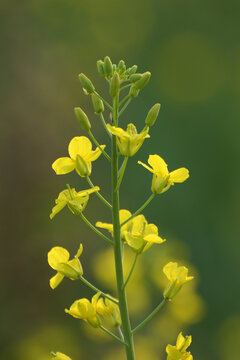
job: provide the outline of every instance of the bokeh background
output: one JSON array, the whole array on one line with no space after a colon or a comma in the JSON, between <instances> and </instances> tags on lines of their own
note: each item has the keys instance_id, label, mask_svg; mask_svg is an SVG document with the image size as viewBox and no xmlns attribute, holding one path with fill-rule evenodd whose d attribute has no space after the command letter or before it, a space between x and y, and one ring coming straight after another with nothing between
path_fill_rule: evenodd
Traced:
<instances>
[{"instance_id":1,"label":"bokeh background","mask_svg":"<svg viewBox=\"0 0 240 360\"><path fill-rule=\"evenodd\" d=\"M66 210L50 221L49 216L54 200L67 182L79 189L88 188L87 184L75 174L56 176L50 165L58 156L67 156L67 146L72 136L84 135L74 117L73 106L81 106L87 112L99 143L109 144L98 118L93 111L89 97L83 94L76 74L83 72L90 77L101 94L108 96L107 84L97 74L95 62L109 54L114 63L124 58L128 66L138 64L140 72L151 70L152 80L129 107L122 119L123 128L129 122L134 122L141 129L150 106L159 101L162 105L160 114L151 135L135 158L130 160L121 191L121 206L134 212L150 194L151 175L137 164L136 159L146 162L148 154L160 154L168 162L170 170L183 166L190 169L191 178L182 185L177 185L163 195L156 197L144 213L148 220L158 225L161 235L168 240L165 244L151 248L136 267L135 281L131 281L128 292L133 323L136 324L155 307L161 297L164 279L162 267L170 258L188 265L196 278L195 282L186 286L173 302L136 336L137 359L162 360L166 358L164 350L168 343L174 344L179 331L193 336L191 350L195 359L214 360L239 360L240 323L239 302L239 208L240 200L239 177L240 54L239 29L240 3L236 0L183 0L113 1L40 0L4 1L0 3L1 75L0 87L1 181L1 234L0 358L11 360L48 360L50 350L63 351L75 360L97 358L107 360L124 358L120 348L98 331L64 313L74 300L81 297L90 297L94 294L81 283L66 280L53 292L47 283L53 274L46 261L46 254L52 246L64 246L74 255L81 240L85 249L81 259L86 277L108 291L114 293L114 274L111 268L112 255L105 243ZM94 165L91 181L101 186L104 195L109 198L110 180L108 165L102 156ZM92 221L110 221L109 213L93 195L84 214ZM131 262L132 253L126 253L126 263Z\"/></svg>"}]
</instances>

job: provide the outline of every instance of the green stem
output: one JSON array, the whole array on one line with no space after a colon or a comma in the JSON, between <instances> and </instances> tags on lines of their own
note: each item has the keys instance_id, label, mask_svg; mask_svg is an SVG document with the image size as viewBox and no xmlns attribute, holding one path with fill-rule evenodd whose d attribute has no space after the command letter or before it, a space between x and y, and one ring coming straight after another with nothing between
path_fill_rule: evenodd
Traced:
<instances>
[{"instance_id":1,"label":"green stem","mask_svg":"<svg viewBox=\"0 0 240 360\"><path fill-rule=\"evenodd\" d=\"M120 109L120 107L125 101L129 99L130 95L129 94L125 96L121 101L118 106ZM119 114L118 115L119 117Z\"/></svg>"},{"instance_id":2,"label":"green stem","mask_svg":"<svg viewBox=\"0 0 240 360\"><path fill-rule=\"evenodd\" d=\"M126 346L127 344L117 336L107 329L101 325L99 326L100 328L101 329L116 340L122 344Z\"/></svg>"},{"instance_id":3,"label":"green stem","mask_svg":"<svg viewBox=\"0 0 240 360\"><path fill-rule=\"evenodd\" d=\"M123 163L121 167L119 176L117 186L115 190L116 191L118 191L120 187L123 177L126 167L128 161L128 157L125 156Z\"/></svg>"},{"instance_id":4,"label":"green stem","mask_svg":"<svg viewBox=\"0 0 240 360\"><path fill-rule=\"evenodd\" d=\"M111 162L111 158L109 156L100 145L92 133L90 129L88 132L88 134L92 140L95 144L100 150L107 159L107 160Z\"/></svg>"},{"instance_id":5,"label":"green stem","mask_svg":"<svg viewBox=\"0 0 240 360\"><path fill-rule=\"evenodd\" d=\"M85 216L81 213L80 216L85 223L97 234L112 245L114 244L114 242L106 236L99 231L94 225L89 222Z\"/></svg>"},{"instance_id":6,"label":"green stem","mask_svg":"<svg viewBox=\"0 0 240 360\"><path fill-rule=\"evenodd\" d=\"M112 113L113 109L109 103L103 98L95 91L94 90L94 94L99 97L108 108L109 108Z\"/></svg>"},{"instance_id":7,"label":"green stem","mask_svg":"<svg viewBox=\"0 0 240 360\"><path fill-rule=\"evenodd\" d=\"M114 244L115 267L116 273L117 285L119 304L119 308L121 316L122 323L122 327L125 344L125 349L127 360L135 360L133 338L131 330L129 315L125 291L123 288L124 284L124 279L122 259L121 240L120 231L119 208L119 193L116 189L118 181L118 153L117 146L116 137L114 134L112 137L112 190L113 222ZM118 125L118 96L113 97L113 125L116 126Z\"/></svg>"},{"instance_id":8,"label":"green stem","mask_svg":"<svg viewBox=\"0 0 240 360\"><path fill-rule=\"evenodd\" d=\"M120 92L125 89L130 87L131 85L132 87L132 83L131 83L129 84L128 84L120 88Z\"/></svg>"},{"instance_id":9,"label":"green stem","mask_svg":"<svg viewBox=\"0 0 240 360\"><path fill-rule=\"evenodd\" d=\"M137 253L136 253L134 261L128 276L124 284L123 289L125 288L127 284L130 279L136 264L137 260L139 254Z\"/></svg>"},{"instance_id":10,"label":"green stem","mask_svg":"<svg viewBox=\"0 0 240 360\"><path fill-rule=\"evenodd\" d=\"M132 330L132 333L134 333L141 328L149 321L151 320L154 315L158 312L167 301L168 300L164 298L158 306L153 310L151 314L136 327Z\"/></svg>"},{"instance_id":11,"label":"green stem","mask_svg":"<svg viewBox=\"0 0 240 360\"><path fill-rule=\"evenodd\" d=\"M129 104L131 102L132 98L129 98L127 102L126 100L126 102L122 108L119 113L119 116L123 115L122 114Z\"/></svg>"},{"instance_id":12,"label":"green stem","mask_svg":"<svg viewBox=\"0 0 240 360\"><path fill-rule=\"evenodd\" d=\"M102 113L99 114L103 125L107 133L111 140L112 136L112 135L109 131L106 125L106 123L104 117Z\"/></svg>"},{"instance_id":13,"label":"green stem","mask_svg":"<svg viewBox=\"0 0 240 360\"><path fill-rule=\"evenodd\" d=\"M99 191L97 191L96 194L101 201L108 207L111 209L112 209L112 205L101 195ZM95 187L88 176L86 176L86 179L91 188L94 188Z\"/></svg>"},{"instance_id":14,"label":"green stem","mask_svg":"<svg viewBox=\"0 0 240 360\"><path fill-rule=\"evenodd\" d=\"M132 215L122 223L121 224L121 228L124 225L134 217L136 216L143 211L143 210L151 201L154 197L155 195L153 192L151 195L143 205Z\"/></svg>"},{"instance_id":15,"label":"green stem","mask_svg":"<svg viewBox=\"0 0 240 360\"><path fill-rule=\"evenodd\" d=\"M102 296L108 299L114 303L118 305L118 301L114 299L110 296L106 294L100 290L92 284L82 276L80 278L83 282L84 283L89 287L96 292L100 292Z\"/></svg>"}]
</instances>

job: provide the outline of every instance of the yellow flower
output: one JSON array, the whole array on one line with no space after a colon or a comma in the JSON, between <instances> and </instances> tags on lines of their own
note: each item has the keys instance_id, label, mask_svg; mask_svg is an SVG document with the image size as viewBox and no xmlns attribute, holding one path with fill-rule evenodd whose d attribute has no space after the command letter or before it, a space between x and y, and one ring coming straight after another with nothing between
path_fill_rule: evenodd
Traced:
<instances>
[{"instance_id":1,"label":"yellow flower","mask_svg":"<svg viewBox=\"0 0 240 360\"><path fill-rule=\"evenodd\" d=\"M188 270L187 268L183 266L179 266L179 268L177 262L170 262L164 266L163 271L166 276L170 282L169 284L164 291L164 297L169 300L173 298L178 292L181 288L183 284L188 282L194 278L193 276L187 276L188 274Z\"/></svg>"},{"instance_id":2,"label":"yellow flower","mask_svg":"<svg viewBox=\"0 0 240 360\"><path fill-rule=\"evenodd\" d=\"M56 352L58 353L51 353L52 357L52 360L72 360L71 358L64 354L60 352Z\"/></svg>"},{"instance_id":3,"label":"yellow flower","mask_svg":"<svg viewBox=\"0 0 240 360\"><path fill-rule=\"evenodd\" d=\"M71 192L70 194L70 190L66 189L61 192L60 192L58 197L55 201L56 205L52 208L52 211L50 215L50 219L54 219L52 218L58 213L67 205L72 212L73 214L78 215L84 210L88 202L89 198L89 194L100 190L100 189L97 185L96 187L78 192L73 188L72 187Z\"/></svg>"},{"instance_id":4,"label":"yellow flower","mask_svg":"<svg viewBox=\"0 0 240 360\"><path fill-rule=\"evenodd\" d=\"M101 325L101 323L98 315L97 314L97 302L99 297L101 293L99 292L93 296L90 304L89 299L83 298L75 301L71 306L69 310L65 308L65 312L69 314L78 319L82 319L87 322L94 327L97 327Z\"/></svg>"},{"instance_id":5,"label":"yellow flower","mask_svg":"<svg viewBox=\"0 0 240 360\"><path fill-rule=\"evenodd\" d=\"M160 194L168 190L171 185L174 185L174 183L181 183L185 181L189 176L189 171L185 168L180 168L169 173L167 165L163 159L160 156L156 155L150 155L148 159L148 162L151 167L150 167L140 161L137 162L153 173L152 185L151 190L154 193Z\"/></svg>"},{"instance_id":6,"label":"yellow flower","mask_svg":"<svg viewBox=\"0 0 240 360\"><path fill-rule=\"evenodd\" d=\"M132 219L130 228L124 231L124 237L126 241L131 248L138 253L143 253L148 249L155 243L162 244L165 240L158 236L158 230L157 226L153 224L149 224L143 215L138 215Z\"/></svg>"},{"instance_id":7,"label":"yellow flower","mask_svg":"<svg viewBox=\"0 0 240 360\"><path fill-rule=\"evenodd\" d=\"M97 148L92 152L92 142L86 137L82 136L80 137L75 137L69 142L68 150L70 157L62 157L57 159L52 165L53 170L55 171L57 175L63 174L67 174L75 169L80 176L83 177L89 176L91 174L92 162L96 160L101 154L101 149ZM104 149L106 145L101 145L101 148Z\"/></svg>"},{"instance_id":8,"label":"yellow flower","mask_svg":"<svg viewBox=\"0 0 240 360\"><path fill-rule=\"evenodd\" d=\"M120 151L123 156L129 157L133 156L139 149L143 143L145 138L149 138L150 137L148 134L149 127L145 130L138 134L137 131L136 127L132 124L128 124L127 129L126 131L118 127L112 126L109 124L107 124L107 127L110 132L117 137L117 143Z\"/></svg>"},{"instance_id":9,"label":"yellow flower","mask_svg":"<svg viewBox=\"0 0 240 360\"><path fill-rule=\"evenodd\" d=\"M101 298L100 298L97 303L97 312L112 326L122 325L121 324L121 319L118 305L106 298L105 299Z\"/></svg>"},{"instance_id":10,"label":"yellow flower","mask_svg":"<svg viewBox=\"0 0 240 360\"><path fill-rule=\"evenodd\" d=\"M132 215L130 211L124 209L119 211L120 224L122 223L126 220ZM113 224L107 223L103 223L99 221L96 224L97 227L102 228L108 230L111 234L113 237ZM130 228L131 224L131 220L121 227L121 236L123 239L123 233Z\"/></svg>"},{"instance_id":11,"label":"yellow flower","mask_svg":"<svg viewBox=\"0 0 240 360\"><path fill-rule=\"evenodd\" d=\"M181 332L178 336L177 339L176 344L175 346L169 345L168 344L166 348L167 356L167 360L193 360L193 357L190 352L187 352L186 350L190 345L192 341L192 337L190 336L188 336L184 337Z\"/></svg>"},{"instance_id":12,"label":"yellow flower","mask_svg":"<svg viewBox=\"0 0 240 360\"><path fill-rule=\"evenodd\" d=\"M83 248L81 243L79 249L73 259L69 260L70 254L65 248L61 247L55 247L51 249L48 253L48 263L53 269L57 271L57 274L50 279L50 286L53 290L60 284L64 277L64 276L69 278L72 280L78 280L83 273L83 270L79 258L82 253Z\"/></svg>"}]
</instances>

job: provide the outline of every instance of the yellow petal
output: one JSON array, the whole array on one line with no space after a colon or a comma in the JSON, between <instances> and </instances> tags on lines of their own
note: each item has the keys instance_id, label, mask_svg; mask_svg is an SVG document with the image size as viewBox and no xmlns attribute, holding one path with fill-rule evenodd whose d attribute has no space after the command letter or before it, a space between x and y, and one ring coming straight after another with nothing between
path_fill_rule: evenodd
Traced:
<instances>
[{"instance_id":1,"label":"yellow petal","mask_svg":"<svg viewBox=\"0 0 240 360\"><path fill-rule=\"evenodd\" d=\"M52 211L50 215L50 219L54 219L52 218L58 213L66 206L67 202L68 201L62 201L58 203L57 202L57 206L56 204L52 209Z\"/></svg>"},{"instance_id":2,"label":"yellow petal","mask_svg":"<svg viewBox=\"0 0 240 360\"><path fill-rule=\"evenodd\" d=\"M70 256L68 251L64 248L60 247L53 247L48 253L48 262L51 267L56 270L57 270L58 265L59 263L63 263L68 261Z\"/></svg>"},{"instance_id":3,"label":"yellow petal","mask_svg":"<svg viewBox=\"0 0 240 360\"><path fill-rule=\"evenodd\" d=\"M64 354L59 352L57 352L52 359L53 360L72 360L71 358Z\"/></svg>"},{"instance_id":4,"label":"yellow petal","mask_svg":"<svg viewBox=\"0 0 240 360\"><path fill-rule=\"evenodd\" d=\"M167 165L163 159L158 155L150 155L148 159L148 161L149 165L153 168L153 172L156 173L160 173L162 177L167 177L168 175L168 170Z\"/></svg>"},{"instance_id":5,"label":"yellow petal","mask_svg":"<svg viewBox=\"0 0 240 360\"><path fill-rule=\"evenodd\" d=\"M112 126L109 124L107 124L107 127L110 132L114 135L118 136L118 137L126 139L129 138L129 134L121 128L113 126Z\"/></svg>"},{"instance_id":6,"label":"yellow petal","mask_svg":"<svg viewBox=\"0 0 240 360\"><path fill-rule=\"evenodd\" d=\"M86 157L92 150L92 144L90 140L86 137L83 136L79 137L75 137L70 141L68 149L70 157L75 160L77 154L78 155L79 155L85 159L85 155Z\"/></svg>"},{"instance_id":7,"label":"yellow petal","mask_svg":"<svg viewBox=\"0 0 240 360\"><path fill-rule=\"evenodd\" d=\"M84 190L77 193L76 198L81 198L86 196L92 193L99 191L101 189L97 186L94 187L90 189Z\"/></svg>"},{"instance_id":8,"label":"yellow petal","mask_svg":"<svg viewBox=\"0 0 240 360\"><path fill-rule=\"evenodd\" d=\"M192 337L190 336L188 336L184 337L181 332L180 332L177 338L176 345L177 349L178 349L183 352L184 351L189 347L192 341Z\"/></svg>"},{"instance_id":9,"label":"yellow petal","mask_svg":"<svg viewBox=\"0 0 240 360\"><path fill-rule=\"evenodd\" d=\"M168 353L167 360L182 360L182 355L179 351L179 350L176 349L176 347L171 345L167 345L166 349L167 355Z\"/></svg>"},{"instance_id":10,"label":"yellow petal","mask_svg":"<svg viewBox=\"0 0 240 360\"><path fill-rule=\"evenodd\" d=\"M163 271L167 278L172 282L173 282L177 279L173 277L173 272L176 271L177 267L177 263L175 262L170 262L163 267Z\"/></svg>"},{"instance_id":11,"label":"yellow petal","mask_svg":"<svg viewBox=\"0 0 240 360\"><path fill-rule=\"evenodd\" d=\"M83 246L81 243L80 245L76 255L75 254L75 258L79 258L83 251Z\"/></svg>"},{"instance_id":12,"label":"yellow petal","mask_svg":"<svg viewBox=\"0 0 240 360\"><path fill-rule=\"evenodd\" d=\"M86 155L85 159L87 162L91 162L96 160L102 153L100 149L98 147L93 151L92 151L88 154ZM105 145L101 145L99 146L103 149L107 146Z\"/></svg>"},{"instance_id":13,"label":"yellow petal","mask_svg":"<svg viewBox=\"0 0 240 360\"><path fill-rule=\"evenodd\" d=\"M52 165L53 170L54 170L57 175L66 174L74 170L75 166L75 162L71 159L68 157L60 157L62 158L58 158Z\"/></svg>"},{"instance_id":14,"label":"yellow petal","mask_svg":"<svg viewBox=\"0 0 240 360\"><path fill-rule=\"evenodd\" d=\"M101 228L108 230L113 236L113 225L108 223L104 223L99 221L99 222L96 223L96 226L100 228Z\"/></svg>"},{"instance_id":15,"label":"yellow petal","mask_svg":"<svg viewBox=\"0 0 240 360\"><path fill-rule=\"evenodd\" d=\"M166 241L167 240L163 239L155 234L151 234L144 236L144 240L148 242L161 244L162 243Z\"/></svg>"},{"instance_id":16,"label":"yellow petal","mask_svg":"<svg viewBox=\"0 0 240 360\"><path fill-rule=\"evenodd\" d=\"M189 172L188 169L184 168L180 168L170 173L170 176L169 181L172 183L181 183L185 181L189 176Z\"/></svg>"},{"instance_id":17,"label":"yellow petal","mask_svg":"<svg viewBox=\"0 0 240 360\"><path fill-rule=\"evenodd\" d=\"M141 236L135 236L128 232L126 232L125 235L125 239L129 246L135 250L137 251L141 249L143 247L144 243L143 237Z\"/></svg>"},{"instance_id":18,"label":"yellow petal","mask_svg":"<svg viewBox=\"0 0 240 360\"><path fill-rule=\"evenodd\" d=\"M138 164L140 164L148 170L153 173L155 171L147 165L143 163L140 161L138 161Z\"/></svg>"},{"instance_id":19,"label":"yellow petal","mask_svg":"<svg viewBox=\"0 0 240 360\"><path fill-rule=\"evenodd\" d=\"M50 286L53 290L54 289L60 284L64 277L65 276L59 273L58 273L50 279Z\"/></svg>"},{"instance_id":20,"label":"yellow petal","mask_svg":"<svg viewBox=\"0 0 240 360\"><path fill-rule=\"evenodd\" d=\"M144 230L146 225L147 225L147 222L144 216L145 215L138 215L132 219L132 224L131 233L134 235L140 235L142 236Z\"/></svg>"}]
</instances>

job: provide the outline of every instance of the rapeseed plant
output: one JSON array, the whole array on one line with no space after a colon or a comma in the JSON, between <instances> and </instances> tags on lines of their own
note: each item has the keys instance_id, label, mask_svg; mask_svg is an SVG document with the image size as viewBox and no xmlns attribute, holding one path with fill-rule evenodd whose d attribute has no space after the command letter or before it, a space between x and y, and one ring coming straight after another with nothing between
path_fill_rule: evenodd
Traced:
<instances>
[{"instance_id":1,"label":"rapeseed plant","mask_svg":"<svg viewBox=\"0 0 240 360\"><path fill-rule=\"evenodd\" d=\"M158 227L154 224L148 223L142 212L157 194L165 193L174 183L183 183L189 176L189 171L183 167L169 173L167 163L158 155L149 155L148 162L149 166L140 161L137 162L148 169L153 175L151 190L152 194L139 209L132 213L128 210L119 209L119 190L127 165L129 157L133 157L143 145L145 139L150 137L149 132L156 121L160 110L159 102L150 108L145 120L145 125L142 131L138 133L135 124L129 123L125 131L119 125L119 119L130 103L148 83L151 76L151 72L137 73L137 65L127 68L123 60L114 65L107 55L104 60L98 60L97 67L99 74L108 82L111 104L97 92L91 80L83 73L79 74L79 79L86 95L90 95L95 113L100 117L104 129L111 140L111 148L107 154L105 145L100 145L91 130L91 123L86 113L79 107L75 107L75 115L81 127L95 144L97 149L92 150L92 142L85 136L74 137L70 142L68 148L69 157L61 157L53 162L52 167L57 175L63 175L75 170L80 177L85 178L91 188L87 190L77 191L69 186L60 193L50 215L51 219L66 206L70 209L73 214L80 217L93 231L112 246L114 253L114 257L117 293L117 298L107 294L83 277L83 271L79 258L82 253L82 244L73 259L69 260L70 255L67 250L61 247L55 247L48 252L48 263L58 273L49 281L52 289L56 288L65 277L74 280L79 280L92 289L95 293L90 301L85 298L76 299L71 306L65 312L77 319L83 320L94 328L102 330L123 345L127 360L135 360L134 339L134 334L147 324L168 301L173 299L181 289L183 285L194 278L188 275L188 269L184 266L180 266L175 262L169 262L163 267L163 271L169 281L163 293L162 299L153 311L134 328L131 324L128 303L126 293L126 288L133 273L140 254L144 254L153 244L163 244L166 240L159 236ZM94 186L90 178L92 171L92 163L102 154L111 164L112 187L111 192L111 202L105 199L100 192L100 186ZM95 192L98 197L110 210L112 214L112 223L97 221L95 226L82 214L89 200L89 195ZM192 360L192 355L186 351L191 342L191 337L184 338L180 332L177 341L176 346L168 345L166 349L167 355L167 360ZM127 275L124 271L123 253L126 244L135 255ZM58 352L52 354L53 359L60 360L71 360L67 355ZM105 108L109 109L111 123L106 122L104 115ZM107 230L111 236L106 236L98 228ZM119 167L119 160L121 155L124 157ZM128 91L127 95L121 96L123 91Z\"/></svg>"}]
</instances>

